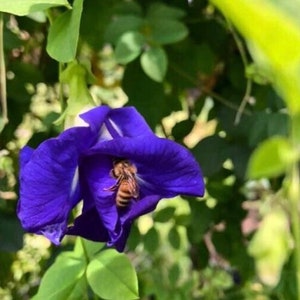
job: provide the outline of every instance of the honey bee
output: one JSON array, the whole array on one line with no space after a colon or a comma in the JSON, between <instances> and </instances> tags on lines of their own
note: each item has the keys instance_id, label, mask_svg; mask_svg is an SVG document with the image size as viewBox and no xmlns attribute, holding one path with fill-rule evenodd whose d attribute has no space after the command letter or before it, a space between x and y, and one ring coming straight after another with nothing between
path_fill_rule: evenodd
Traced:
<instances>
[{"instance_id":1,"label":"honey bee","mask_svg":"<svg viewBox=\"0 0 300 300\"><path fill-rule=\"evenodd\" d=\"M116 199L115 199L117 207L126 207L134 197L136 200L139 196L139 188L136 177L137 170L136 167L127 160L122 159L120 160L116 160L113 164L113 168L110 173L112 177L117 179L117 182L111 187L106 190L116 191Z\"/></svg>"}]
</instances>

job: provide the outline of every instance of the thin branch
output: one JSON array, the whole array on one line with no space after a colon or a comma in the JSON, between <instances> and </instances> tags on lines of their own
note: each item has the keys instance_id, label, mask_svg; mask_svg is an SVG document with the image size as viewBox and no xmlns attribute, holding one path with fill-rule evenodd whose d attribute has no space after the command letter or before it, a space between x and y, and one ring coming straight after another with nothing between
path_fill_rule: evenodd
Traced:
<instances>
[{"instance_id":1,"label":"thin branch","mask_svg":"<svg viewBox=\"0 0 300 300\"><path fill-rule=\"evenodd\" d=\"M3 30L4 32L3 23L3 13L0 12L0 102L2 113L2 126L0 123L0 127L4 126L8 123L7 99L6 88L6 71L5 64L4 51L4 47ZM0 129L1 132L1 128Z\"/></svg>"},{"instance_id":2,"label":"thin branch","mask_svg":"<svg viewBox=\"0 0 300 300\"><path fill-rule=\"evenodd\" d=\"M248 79L247 82L245 94L237 112L236 115L234 123L236 125L238 125L241 119L241 117L243 113L246 109L246 106L249 101L250 97L251 97L252 81L251 79Z\"/></svg>"},{"instance_id":3,"label":"thin branch","mask_svg":"<svg viewBox=\"0 0 300 300\"><path fill-rule=\"evenodd\" d=\"M206 95L210 96L219 102L231 109L237 111L239 110L239 106L236 105L226 99L214 92L204 87L201 87L201 91L203 91ZM178 74L189 81L191 83L196 86L199 86L199 82L192 77L188 74L173 64L170 64L170 67ZM251 112L249 110L245 109L242 112L242 114L249 115L251 115Z\"/></svg>"},{"instance_id":4,"label":"thin branch","mask_svg":"<svg viewBox=\"0 0 300 300\"><path fill-rule=\"evenodd\" d=\"M251 95L252 87L252 79L248 78L247 80L246 89L244 96L241 102L236 115L235 120L235 125L238 125L239 123L244 110L246 109L246 106L249 101ZM243 44L241 40L229 21L227 21L230 32L231 32L239 52L245 69L246 69L249 63L248 61L246 52Z\"/></svg>"}]
</instances>

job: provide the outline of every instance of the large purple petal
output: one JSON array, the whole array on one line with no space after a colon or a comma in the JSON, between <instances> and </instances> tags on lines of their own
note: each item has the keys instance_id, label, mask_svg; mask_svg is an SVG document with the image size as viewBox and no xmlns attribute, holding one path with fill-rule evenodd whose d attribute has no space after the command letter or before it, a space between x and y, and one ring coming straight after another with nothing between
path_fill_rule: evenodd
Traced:
<instances>
[{"instance_id":1,"label":"large purple petal","mask_svg":"<svg viewBox=\"0 0 300 300\"><path fill-rule=\"evenodd\" d=\"M68 215L73 206L80 200L80 194L78 180L78 162L81 152L90 146L95 138L88 127L74 127L62 133L59 137L50 139L44 142L35 150L26 147L21 151L20 160L21 169L20 176L20 199L18 203L18 216L24 228L30 232L43 234L56 244L58 244L66 229Z\"/></svg>"},{"instance_id":2,"label":"large purple petal","mask_svg":"<svg viewBox=\"0 0 300 300\"><path fill-rule=\"evenodd\" d=\"M115 198L115 192L108 189L114 185L116 180L110 176L110 171L112 168L112 157L103 155L101 156L90 156L85 158L82 162L81 171L81 176L84 177L82 182L86 182L84 189L90 194L89 198L92 198L94 202L93 204L96 208L101 219L105 227L108 231L111 237L113 238L117 235L120 229L119 218L118 210L117 210L114 198Z\"/></svg>"},{"instance_id":3,"label":"large purple petal","mask_svg":"<svg viewBox=\"0 0 300 300\"><path fill-rule=\"evenodd\" d=\"M172 141L165 139L161 139L150 135L146 138L142 136L135 138L122 138L100 143L90 149L89 153L95 153L111 155L115 155L115 157L125 158L131 160L136 166L138 170L138 174L139 183L145 196L150 195L159 195L162 197L173 197L179 194L197 196L203 196L204 192L204 183L200 168L192 155L187 149Z\"/></svg>"}]
</instances>

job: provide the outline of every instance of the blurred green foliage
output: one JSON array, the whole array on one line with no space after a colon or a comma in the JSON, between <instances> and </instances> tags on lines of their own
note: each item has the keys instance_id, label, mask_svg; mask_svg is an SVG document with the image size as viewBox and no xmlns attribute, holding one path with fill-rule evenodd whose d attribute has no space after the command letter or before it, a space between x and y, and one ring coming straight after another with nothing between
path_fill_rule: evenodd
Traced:
<instances>
[{"instance_id":1,"label":"blurred green foliage","mask_svg":"<svg viewBox=\"0 0 300 300\"><path fill-rule=\"evenodd\" d=\"M72 1L56 0L47 1L31 0L14 1L2 0L0 4L4 26L2 31L5 67L0 66L2 90L6 81L8 117L9 121L2 130L0 141L0 299L47 299L95 299L95 294L102 299L210 299L297 299L297 275L300 271L291 254L300 250L299 193L299 119L299 64L300 54L299 1L256 1L194 0L190 1L148 0L76 0ZM54 248L44 238L31 236L23 232L16 217L18 190L18 152L26 143L35 147L44 140L57 135L63 128L61 121L74 123L77 112L86 106L107 104L113 107L134 105L157 134L174 140L190 148L200 165L206 180L206 194L203 199L183 198L162 201L154 213L140 218L133 226L126 250L126 255L105 249L100 245L80 239L66 238L61 248ZM0 125L4 117L4 97L1 93L1 110Z\"/></svg>"}]
</instances>

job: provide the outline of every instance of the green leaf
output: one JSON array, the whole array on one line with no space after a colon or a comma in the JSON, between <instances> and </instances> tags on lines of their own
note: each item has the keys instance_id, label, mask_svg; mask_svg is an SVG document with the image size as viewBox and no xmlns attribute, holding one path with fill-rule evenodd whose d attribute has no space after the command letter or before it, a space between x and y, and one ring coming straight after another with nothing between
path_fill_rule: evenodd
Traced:
<instances>
[{"instance_id":1,"label":"green leaf","mask_svg":"<svg viewBox=\"0 0 300 300\"><path fill-rule=\"evenodd\" d=\"M250 146L255 146L267 138L275 135L282 136L287 136L288 132L288 125L289 118L287 114L283 113L278 113L260 112L258 113L254 113L252 117L253 126L250 128L248 137Z\"/></svg>"},{"instance_id":2,"label":"green leaf","mask_svg":"<svg viewBox=\"0 0 300 300\"><path fill-rule=\"evenodd\" d=\"M176 209L175 207L166 207L156 212L154 216L154 221L157 222L162 222L162 223L170 221L170 218L172 218Z\"/></svg>"},{"instance_id":3,"label":"green leaf","mask_svg":"<svg viewBox=\"0 0 300 300\"><path fill-rule=\"evenodd\" d=\"M178 264L178 263L174 264L173 264L169 271L168 276L169 280L172 285L172 286L176 286L177 283L180 278L181 272L180 268Z\"/></svg>"},{"instance_id":4,"label":"green leaf","mask_svg":"<svg viewBox=\"0 0 300 300\"><path fill-rule=\"evenodd\" d=\"M170 243L174 249L179 249L180 247L180 241L181 243L180 236L178 230L176 226L173 226L170 230L168 234L168 239Z\"/></svg>"},{"instance_id":5,"label":"green leaf","mask_svg":"<svg viewBox=\"0 0 300 300\"><path fill-rule=\"evenodd\" d=\"M142 9L142 7L136 2L130 1L127 2L120 2L115 6L114 7L114 11L115 11L117 15L133 15L140 16L143 14Z\"/></svg>"},{"instance_id":6,"label":"green leaf","mask_svg":"<svg viewBox=\"0 0 300 300\"><path fill-rule=\"evenodd\" d=\"M155 18L159 19L163 18L170 19L177 19L181 18L185 16L185 12L182 10L178 8L170 6L160 3L153 3L149 8L147 12L147 17L148 19Z\"/></svg>"},{"instance_id":7,"label":"green leaf","mask_svg":"<svg viewBox=\"0 0 300 300\"><path fill-rule=\"evenodd\" d=\"M144 245L147 250L151 253L154 253L155 251L159 246L159 236L157 231L155 227L152 227L145 235L143 239Z\"/></svg>"},{"instance_id":8,"label":"green leaf","mask_svg":"<svg viewBox=\"0 0 300 300\"><path fill-rule=\"evenodd\" d=\"M195 124L195 122L190 119L186 119L188 120L184 120L176 124L172 129L172 134L176 141L180 141L181 140L190 133Z\"/></svg>"},{"instance_id":9,"label":"green leaf","mask_svg":"<svg viewBox=\"0 0 300 300\"><path fill-rule=\"evenodd\" d=\"M203 172L205 176L210 176L217 172L221 169L224 162L229 156L229 147L226 141L222 138L216 135L203 139L199 144L194 147L192 151L201 166Z\"/></svg>"},{"instance_id":10,"label":"green leaf","mask_svg":"<svg viewBox=\"0 0 300 300\"><path fill-rule=\"evenodd\" d=\"M86 264L85 260L81 259L77 257L71 252L64 252L58 256L54 263L46 272L42 279L38 292L31 300L69 300L84 299L87 288L86 280L85 275Z\"/></svg>"},{"instance_id":11,"label":"green leaf","mask_svg":"<svg viewBox=\"0 0 300 300\"><path fill-rule=\"evenodd\" d=\"M130 31L132 32L127 32L122 35L118 41L116 45L115 54L116 61L121 64L126 64L130 62L140 55L143 46L145 42L145 39L143 35L138 32L134 31Z\"/></svg>"},{"instance_id":12,"label":"green leaf","mask_svg":"<svg viewBox=\"0 0 300 300\"><path fill-rule=\"evenodd\" d=\"M184 39L188 34L188 30L186 26L181 22L176 20L172 20L163 18L164 19L153 19L149 20L150 26L150 37L157 43L162 45L167 44L175 43L180 41Z\"/></svg>"},{"instance_id":13,"label":"green leaf","mask_svg":"<svg viewBox=\"0 0 300 300\"><path fill-rule=\"evenodd\" d=\"M151 47L141 55L141 64L142 68L147 75L153 80L158 82L162 82L165 76L167 69L168 59L167 61L167 56L163 48L159 47Z\"/></svg>"},{"instance_id":14,"label":"green leaf","mask_svg":"<svg viewBox=\"0 0 300 300\"><path fill-rule=\"evenodd\" d=\"M148 124L154 129L164 116L168 115L175 105L170 105L166 100L164 96L164 92L163 85L150 79L141 68L140 62L136 60L126 66L124 77L122 82L122 86L125 92L128 97L129 101L128 105L135 106L138 111L144 116ZM173 98L173 103L177 103L174 100ZM161 109L157 109L158 106Z\"/></svg>"},{"instance_id":15,"label":"green leaf","mask_svg":"<svg viewBox=\"0 0 300 300\"><path fill-rule=\"evenodd\" d=\"M0 251L4 251L15 252L23 247L23 231L19 222L14 216L7 215L3 213L2 214L0 210Z\"/></svg>"},{"instance_id":16,"label":"green leaf","mask_svg":"<svg viewBox=\"0 0 300 300\"><path fill-rule=\"evenodd\" d=\"M61 73L60 80L61 82L69 84L69 97L67 100L67 107L61 116L55 122L55 124L59 124L63 121L65 121L65 127L69 127L74 125L74 122L78 114L84 109L89 108L94 106L94 102L92 97L87 86L87 84L91 82L93 78L91 77L90 70L85 66L81 64L77 63L77 61L72 61L74 62L69 63L66 69Z\"/></svg>"},{"instance_id":17,"label":"green leaf","mask_svg":"<svg viewBox=\"0 0 300 300\"><path fill-rule=\"evenodd\" d=\"M291 112L296 113L300 112L300 78L299 74L300 66L300 30L299 21L300 16L299 9L299 5L296 1L291 4L288 10L282 9L281 5L275 5L277 1L263 0L256 1L240 0L235 1L227 0L212 0L212 3L216 5L238 29L247 40L250 49L257 63L265 70L271 73L277 91L284 97ZM258 26L253 26L253 24L258 24Z\"/></svg>"},{"instance_id":18,"label":"green leaf","mask_svg":"<svg viewBox=\"0 0 300 300\"><path fill-rule=\"evenodd\" d=\"M285 172L291 163L297 160L298 156L292 146L286 138L282 137L274 137L269 139L264 142L255 150L250 159L247 173L249 178L272 177L279 176Z\"/></svg>"},{"instance_id":19,"label":"green leaf","mask_svg":"<svg viewBox=\"0 0 300 300\"><path fill-rule=\"evenodd\" d=\"M138 283L135 271L126 255L118 252L112 248L107 250L103 251L90 262L87 269L87 279L93 291L100 297L106 299L120 299L127 300L139 298L138 291Z\"/></svg>"},{"instance_id":20,"label":"green leaf","mask_svg":"<svg viewBox=\"0 0 300 300\"><path fill-rule=\"evenodd\" d=\"M60 62L69 62L75 59L77 48L78 41L82 9L83 4L83 0L75 0L73 5L73 9L68 11L57 17L53 23L50 28L47 43L47 51L50 56L56 60Z\"/></svg>"},{"instance_id":21,"label":"green leaf","mask_svg":"<svg viewBox=\"0 0 300 300\"><path fill-rule=\"evenodd\" d=\"M129 31L138 31L141 27L144 22L143 19L137 16L133 15L127 15L125 16L118 16L114 21L110 23L105 33L105 40L108 42L115 44L121 36L125 33Z\"/></svg>"},{"instance_id":22,"label":"green leaf","mask_svg":"<svg viewBox=\"0 0 300 300\"><path fill-rule=\"evenodd\" d=\"M1 11L12 14L22 16L27 15L34 12L45 10L51 7L60 6L65 6L69 8L70 8L70 5L67 0L39 0L41 1L33 0L1 0L0 3L0 11Z\"/></svg>"},{"instance_id":23,"label":"green leaf","mask_svg":"<svg viewBox=\"0 0 300 300\"><path fill-rule=\"evenodd\" d=\"M79 257L83 256L87 256L89 260L93 259L96 254L99 253L104 246L105 244L103 243L91 241L80 237L77 237L74 249L74 254Z\"/></svg>"}]
</instances>

